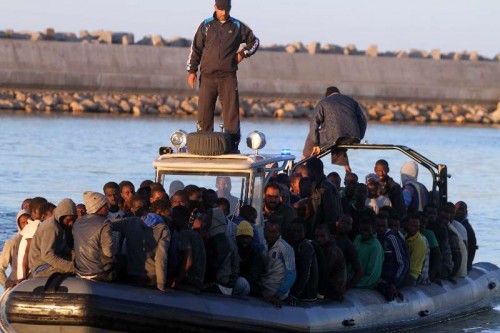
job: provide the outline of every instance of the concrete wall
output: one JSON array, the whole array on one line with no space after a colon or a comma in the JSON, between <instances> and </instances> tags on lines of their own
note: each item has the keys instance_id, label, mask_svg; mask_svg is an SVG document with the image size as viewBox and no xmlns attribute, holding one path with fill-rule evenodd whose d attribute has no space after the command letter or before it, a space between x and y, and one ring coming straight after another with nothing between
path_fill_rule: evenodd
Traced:
<instances>
[{"instance_id":1,"label":"concrete wall","mask_svg":"<svg viewBox=\"0 0 500 333\"><path fill-rule=\"evenodd\" d=\"M239 72L240 91L241 95L298 98L318 98L324 91L326 86L334 84L339 86L343 92L359 97L376 100L447 101L459 101L494 104L500 101L500 62L484 62L419 59L332 55L328 54L289 54L282 52L261 51L241 64ZM189 48L86 44L82 43L4 40L0 40L0 88L7 88L89 90L104 91L126 91L192 94L186 83L186 63Z\"/></svg>"}]
</instances>

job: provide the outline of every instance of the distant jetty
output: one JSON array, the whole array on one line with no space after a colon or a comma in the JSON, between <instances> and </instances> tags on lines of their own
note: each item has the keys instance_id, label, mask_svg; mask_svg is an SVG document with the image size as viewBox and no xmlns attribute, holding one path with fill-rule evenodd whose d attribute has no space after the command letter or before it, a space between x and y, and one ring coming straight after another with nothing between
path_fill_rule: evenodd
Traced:
<instances>
[{"instance_id":1,"label":"distant jetty","mask_svg":"<svg viewBox=\"0 0 500 333\"><path fill-rule=\"evenodd\" d=\"M370 120L386 122L420 122L500 124L500 54L492 58L486 58L474 52L460 52L444 54L436 50L428 51L416 50L381 53L375 45L360 51L354 45L341 46L330 44L311 43L307 45L298 42L287 45L263 46L255 56L243 61L238 71L241 102L240 114L244 117L308 118L327 86L337 85L343 93L353 96L362 102ZM167 39L159 35L145 37L137 41L132 33L100 30L91 32L83 30L79 34L60 32L48 28L41 32L2 30L0 37L0 110L19 110L27 112L106 113L110 114L191 116L197 113L197 91L189 89L186 82L186 62L191 41L180 37Z\"/></svg>"},{"instance_id":2,"label":"distant jetty","mask_svg":"<svg viewBox=\"0 0 500 333\"><path fill-rule=\"evenodd\" d=\"M72 32L57 32L52 28L47 28L42 31L31 31L25 30L19 31L15 31L11 29L0 30L0 38L6 39L40 41L78 42L96 44L135 45L143 45L159 47L189 47L192 40L176 36L171 38L167 38L159 34L149 34L136 41L135 34L128 32L115 32L108 30L97 30L89 32L88 30L81 30L78 35ZM444 53L437 49L429 50L431 51L417 49L393 51L380 51L377 45L371 45L365 50L358 49L354 44L350 44L343 46L332 44L324 44L322 45L318 42L313 42L306 44L299 41L284 45L277 45L279 44L261 46L261 50L284 52L292 54L300 53L317 54L331 54L376 57L387 57L465 61L493 61L500 62L500 52L494 58L489 58L479 54L477 51L470 51L450 52Z\"/></svg>"}]
</instances>

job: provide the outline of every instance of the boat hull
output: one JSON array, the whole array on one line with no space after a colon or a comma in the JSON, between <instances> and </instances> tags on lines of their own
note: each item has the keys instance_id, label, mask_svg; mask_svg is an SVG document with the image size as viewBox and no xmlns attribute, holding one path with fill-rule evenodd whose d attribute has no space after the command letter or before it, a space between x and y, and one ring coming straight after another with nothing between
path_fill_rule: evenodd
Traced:
<instances>
[{"instance_id":1,"label":"boat hull","mask_svg":"<svg viewBox=\"0 0 500 333\"><path fill-rule=\"evenodd\" d=\"M119 284L95 282L76 278L66 278L55 288L47 285L47 279L37 279L27 280L3 294L1 304L1 324L5 332L65 332L78 333L83 332L184 332L329 332L352 331L386 332L425 326L486 310L497 304L500 299L500 268L490 263L475 264L467 277L457 279L457 284L445 281L442 286L434 284L403 289L404 300L388 302L377 291L357 289L349 290L343 302L313 302L294 307L286 306L278 310L267 303L251 297L236 298L218 295L198 295L175 291L163 293L156 290Z\"/></svg>"}]
</instances>

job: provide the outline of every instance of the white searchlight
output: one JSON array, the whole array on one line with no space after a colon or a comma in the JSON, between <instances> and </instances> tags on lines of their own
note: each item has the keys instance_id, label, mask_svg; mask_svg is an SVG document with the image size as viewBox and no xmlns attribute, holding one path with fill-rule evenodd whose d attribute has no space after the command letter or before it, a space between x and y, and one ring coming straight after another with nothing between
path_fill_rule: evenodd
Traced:
<instances>
[{"instance_id":1,"label":"white searchlight","mask_svg":"<svg viewBox=\"0 0 500 333\"><path fill-rule=\"evenodd\" d=\"M186 132L182 130L178 130L171 135L170 140L173 146L176 147L178 153L179 151L186 146L187 132Z\"/></svg>"},{"instance_id":2,"label":"white searchlight","mask_svg":"<svg viewBox=\"0 0 500 333\"><path fill-rule=\"evenodd\" d=\"M266 144L266 140L265 136L262 132L256 131L252 131L248 136L246 140L247 144L247 145L250 149L254 150L256 155L258 155L258 150L264 148Z\"/></svg>"}]
</instances>

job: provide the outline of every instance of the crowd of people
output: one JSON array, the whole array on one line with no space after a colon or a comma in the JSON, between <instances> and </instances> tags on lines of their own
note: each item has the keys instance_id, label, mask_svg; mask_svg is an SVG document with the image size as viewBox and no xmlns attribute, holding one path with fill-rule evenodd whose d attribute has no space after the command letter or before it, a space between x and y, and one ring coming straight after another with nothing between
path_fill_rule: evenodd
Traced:
<instances>
[{"instance_id":1,"label":"crowd of people","mask_svg":"<svg viewBox=\"0 0 500 333\"><path fill-rule=\"evenodd\" d=\"M57 272L91 280L151 286L163 291L174 289L198 293L212 293L230 295L249 295L262 298L279 308L285 303L292 305L323 299L341 301L349 288L374 288L390 300L404 297L401 289L406 286L434 283L466 276L472 265L477 247L475 235L467 217L467 206L464 202L448 203L438 208L431 202L432 197L424 185L418 182L418 164L409 161L401 167L401 185L390 177L388 162L380 159L362 183L355 173L346 173L343 188L338 173L325 174L322 160L313 157L305 164L297 166L292 174L275 174L264 188L263 211L259 214L253 206L242 204L231 193L231 177L218 176L213 190L190 184L186 186L178 181L172 182L168 193L162 184L147 180L142 182L137 190L131 181L109 182L104 185L102 193L88 191L83 193L83 204L76 204L70 199L63 199L56 206L42 197L26 198L16 218L18 233L5 243L1 257L0 283L7 288L29 278L47 277ZM263 216L263 233L256 223L259 216ZM7 277L6 270L10 265L11 273Z\"/></svg>"}]
</instances>

